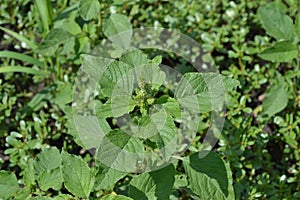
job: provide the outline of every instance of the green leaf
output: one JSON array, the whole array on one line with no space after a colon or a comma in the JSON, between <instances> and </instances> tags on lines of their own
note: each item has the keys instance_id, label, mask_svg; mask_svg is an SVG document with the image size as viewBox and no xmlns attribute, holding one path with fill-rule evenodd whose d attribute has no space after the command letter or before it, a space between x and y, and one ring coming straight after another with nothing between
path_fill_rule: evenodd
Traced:
<instances>
[{"instance_id":1,"label":"green leaf","mask_svg":"<svg viewBox=\"0 0 300 200\"><path fill-rule=\"evenodd\" d=\"M177 117L178 119L181 115L180 105L179 102L172 98L168 98L167 102L163 104L162 103L164 110L165 108L167 112L176 119Z\"/></svg>"},{"instance_id":2,"label":"green leaf","mask_svg":"<svg viewBox=\"0 0 300 200\"><path fill-rule=\"evenodd\" d=\"M283 42L278 42L273 45L272 47L268 48L259 54L260 57L266 60L274 62L289 62L296 58L298 54L297 45L292 43L291 41L281 41Z\"/></svg>"},{"instance_id":3,"label":"green leaf","mask_svg":"<svg viewBox=\"0 0 300 200\"><path fill-rule=\"evenodd\" d=\"M107 195L101 198L101 200L133 200L133 199L122 195L118 195L111 194Z\"/></svg>"},{"instance_id":4,"label":"green leaf","mask_svg":"<svg viewBox=\"0 0 300 200\"><path fill-rule=\"evenodd\" d=\"M62 29L52 29L46 36L39 46L38 49L39 53L51 56L51 54L52 56L59 47L59 45L65 44L69 39L73 37L73 35L66 31Z\"/></svg>"},{"instance_id":5,"label":"green leaf","mask_svg":"<svg viewBox=\"0 0 300 200\"><path fill-rule=\"evenodd\" d=\"M18 182L15 175L11 172L1 170L0 173L0 197L6 199L7 199L15 195L17 191L21 190L20 189L18 183Z\"/></svg>"},{"instance_id":6,"label":"green leaf","mask_svg":"<svg viewBox=\"0 0 300 200\"><path fill-rule=\"evenodd\" d=\"M4 67L0 67L0 73L4 73L17 72L23 73L30 74L43 77L49 76L49 73L47 72L40 71L29 67L15 66L2 66Z\"/></svg>"},{"instance_id":7,"label":"green leaf","mask_svg":"<svg viewBox=\"0 0 300 200\"><path fill-rule=\"evenodd\" d=\"M30 198L31 196L31 192L29 188L25 188L21 189L21 190L17 192L17 196L14 197L14 200L26 200Z\"/></svg>"},{"instance_id":8,"label":"green leaf","mask_svg":"<svg viewBox=\"0 0 300 200\"><path fill-rule=\"evenodd\" d=\"M175 97L183 107L194 113L208 112L212 110L220 110L225 102L225 93L235 88L239 85L239 81L232 79L228 77L213 73L186 73L181 79L175 92Z\"/></svg>"},{"instance_id":9,"label":"green leaf","mask_svg":"<svg viewBox=\"0 0 300 200\"><path fill-rule=\"evenodd\" d=\"M0 57L11 58L23 61L28 63L31 64L44 68L45 68L45 67L44 63L43 63L37 59L33 57L23 54L25 53L20 53L9 51L0 51Z\"/></svg>"},{"instance_id":10,"label":"green leaf","mask_svg":"<svg viewBox=\"0 0 300 200\"><path fill-rule=\"evenodd\" d=\"M140 50L133 50L121 56L120 61L121 61L130 65L133 67L137 67L148 63L148 58L146 54L145 54Z\"/></svg>"},{"instance_id":11,"label":"green leaf","mask_svg":"<svg viewBox=\"0 0 300 200\"><path fill-rule=\"evenodd\" d=\"M153 199L164 200L169 199L169 196L172 190L173 185L175 181L175 169L173 165L169 165L169 166L163 168L149 173L145 173L134 177L130 182L129 195L131 197L134 199L144 200Z\"/></svg>"},{"instance_id":12,"label":"green leaf","mask_svg":"<svg viewBox=\"0 0 300 200\"><path fill-rule=\"evenodd\" d=\"M262 109L263 109L261 114L264 115L272 116L281 111L287 106L288 100L287 92L285 90L283 85L275 85L277 86L272 86L268 92L267 91L266 96L262 104Z\"/></svg>"},{"instance_id":13,"label":"green leaf","mask_svg":"<svg viewBox=\"0 0 300 200\"><path fill-rule=\"evenodd\" d=\"M62 152L63 168L62 168L64 180L64 184L68 191L70 192L77 197L88 198L92 189L94 185L94 175L91 170L88 166L86 162L84 161L79 157L72 155L71 155L66 152Z\"/></svg>"},{"instance_id":14,"label":"green leaf","mask_svg":"<svg viewBox=\"0 0 300 200\"><path fill-rule=\"evenodd\" d=\"M60 190L62 186L63 178L61 170L61 168L58 168L54 169L49 171L49 170L43 172L39 175L38 180L39 185L42 190L46 191L50 188L51 188L58 191L59 190Z\"/></svg>"},{"instance_id":15,"label":"green leaf","mask_svg":"<svg viewBox=\"0 0 300 200\"><path fill-rule=\"evenodd\" d=\"M3 27L0 27L1 30L11 35L15 38L21 42L23 42L29 47L34 50L35 49L37 48L37 45L33 42L30 40L29 40L25 37L15 32L10 30Z\"/></svg>"},{"instance_id":16,"label":"green leaf","mask_svg":"<svg viewBox=\"0 0 300 200\"><path fill-rule=\"evenodd\" d=\"M23 176L23 180L26 187L30 188L31 185L35 185L35 175L34 164L34 160L30 159L27 161L27 165L24 171Z\"/></svg>"},{"instance_id":17,"label":"green leaf","mask_svg":"<svg viewBox=\"0 0 300 200\"><path fill-rule=\"evenodd\" d=\"M66 19L67 20L63 20L56 22L53 28L56 29L62 29L66 31L75 36L76 35L80 34L82 32L81 28L78 23L77 24L74 20L70 20Z\"/></svg>"},{"instance_id":18,"label":"green leaf","mask_svg":"<svg viewBox=\"0 0 300 200\"><path fill-rule=\"evenodd\" d=\"M53 200L55 199L50 197L44 196L35 196L37 197L32 197L27 200Z\"/></svg>"},{"instance_id":19,"label":"green leaf","mask_svg":"<svg viewBox=\"0 0 300 200\"><path fill-rule=\"evenodd\" d=\"M105 36L109 38L115 45L117 45L125 50L127 49L131 39L132 35L132 26L129 19L125 15L117 14L111 14L108 19L105 20L103 24L102 30Z\"/></svg>"},{"instance_id":20,"label":"green leaf","mask_svg":"<svg viewBox=\"0 0 300 200\"><path fill-rule=\"evenodd\" d=\"M136 165L137 154L142 155L144 152L144 148L143 144L139 139L128 134L119 129L117 130L113 130L108 133L102 140L99 146L96 157L99 161L107 166L120 171L128 172L128 170L131 170L131 173L139 169ZM133 152L135 156L131 156Z\"/></svg>"},{"instance_id":21,"label":"green leaf","mask_svg":"<svg viewBox=\"0 0 300 200\"><path fill-rule=\"evenodd\" d=\"M62 194L57 196L53 199L58 200L70 200L75 198L70 195L64 194Z\"/></svg>"},{"instance_id":22,"label":"green leaf","mask_svg":"<svg viewBox=\"0 0 300 200\"><path fill-rule=\"evenodd\" d=\"M200 158L198 152L192 155L184 160L184 166L188 179L188 186L199 199L217 199L215 200L224 199L229 199L228 197L232 198L232 187L230 186L231 182L228 174L230 173L226 167L222 159L217 154L213 152L209 152L204 158Z\"/></svg>"},{"instance_id":23,"label":"green leaf","mask_svg":"<svg viewBox=\"0 0 300 200\"><path fill-rule=\"evenodd\" d=\"M119 83L119 88L122 94L131 94L133 89L133 83L134 79L133 72L133 67L123 62L120 62L116 61L112 63L105 69L105 70L99 81L100 86L102 90L102 93L106 96L111 97L116 85ZM123 80L127 80L131 82L129 82L121 81Z\"/></svg>"},{"instance_id":24,"label":"green leaf","mask_svg":"<svg viewBox=\"0 0 300 200\"><path fill-rule=\"evenodd\" d=\"M299 40L300 40L300 14L298 14L296 15L295 26L295 32Z\"/></svg>"},{"instance_id":25,"label":"green leaf","mask_svg":"<svg viewBox=\"0 0 300 200\"><path fill-rule=\"evenodd\" d=\"M38 183L41 189L45 191L51 188L55 190L60 190L62 185L63 180L62 175L61 169L60 169L62 161L61 156L58 149L56 147L53 147L46 149L39 154L38 153L37 159L35 163L35 169L37 173L38 181Z\"/></svg>"},{"instance_id":26,"label":"green leaf","mask_svg":"<svg viewBox=\"0 0 300 200\"><path fill-rule=\"evenodd\" d=\"M56 147L52 147L42 151L39 155L38 153L37 159L35 163L35 169L38 175L39 175L45 171L49 171L60 167L62 162L61 157L61 156L58 149Z\"/></svg>"},{"instance_id":27,"label":"green leaf","mask_svg":"<svg viewBox=\"0 0 300 200\"><path fill-rule=\"evenodd\" d=\"M107 189L112 186L118 181L124 177L125 177L127 173L125 172L120 171L110 168L106 168L100 173L96 176L96 180L95 187L96 190Z\"/></svg>"},{"instance_id":28,"label":"green leaf","mask_svg":"<svg viewBox=\"0 0 300 200\"><path fill-rule=\"evenodd\" d=\"M267 33L271 36L278 40L289 40L293 39L294 35L294 33L293 20L288 16L282 13L281 12L269 7L262 7L258 9L258 15L263 26Z\"/></svg>"},{"instance_id":29,"label":"green leaf","mask_svg":"<svg viewBox=\"0 0 300 200\"><path fill-rule=\"evenodd\" d=\"M35 0L35 4L39 13L39 14L41 18L44 31L45 32L47 32L49 30L49 26L52 24L53 16L53 8L50 0Z\"/></svg>"},{"instance_id":30,"label":"green leaf","mask_svg":"<svg viewBox=\"0 0 300 200\"><path fill-rule=\"evenodd\" d=\"M90 20L97 17L97 16L100 11L100 4L98 0L81 0L79 6L79 13L81 17L85 20Z\"/></svg>"}]
</instances>

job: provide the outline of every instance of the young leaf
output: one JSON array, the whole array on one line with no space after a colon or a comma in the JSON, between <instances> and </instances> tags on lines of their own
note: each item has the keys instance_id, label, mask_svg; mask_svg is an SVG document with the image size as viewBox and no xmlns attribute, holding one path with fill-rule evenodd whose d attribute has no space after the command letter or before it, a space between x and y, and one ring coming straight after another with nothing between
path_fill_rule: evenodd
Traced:
<instances>
[{"instance_id":1,"label":"young leaf","mask_svg":"<svg viewBox=\"0 0 300 200\"><path fill-rule=\"evenodd\" d=\"M296 58L298 54L297 45L292 43L292 41L281 41L283 42L278 42L273 45L272 47L268 48L259 54L260 57L266 60L273 62L289 62Z\"/></svg>"},{"instance_id":2,"label":"young leaf","mask_svg":"<svg viewBox=\"0 0 300 200\"><path fill-rule=\"evenodd\" d=\"M232 188L229 187L229 183L232 183L229 180L228 171L222 159L217 154L213 152L209 152L204 158L200 158L198 153L192 155L184 160L184 166L188 179L189 187L198 198L203 199L230 199L228 198L230 195L233 200L231 192Z\"/></svg>"},{"instance_id":3,"label":"young leaf","mask_svg":"<svg viewBox=\"0 0 300 200\"><path fill-rule=\"evenodd\" d=\"M136 176L132 179L130 183L129 196L135 199L143 200L152 199L164 200L169 198L175 179L175 169L173 165L169 165L169 166L163 168L159 170L148 173L146 173Z\"/></svg>"},{"instance_id":4,"label":"young leaf","mask_svg":"<svg viewBox=\"0 0 300 200\"><path fill-rule=\"evenodd\" d=\"M106 37L108 37L112 42L125 50L127 49L131 39L132 33L132 26L127 16L118 14L111 14L108 19L105 20L103 24L102 30Z\"/></svg>"},{"instance_id":5,"label":"young leaf","mask_svg":"<svg viewBox=\"0 0 300 200\"><path fill-rule=\"evenodd\" d=\"M262 7L258 9L258 15L263 26L267 33L271 36L278 40L289 40L293 39L294 35L294 30L293 23L292 19L288 16L282 13L281 12L269 7Z\"/></svg>"},{"instance_id":6,"label":"young leaf","mask_svg":"<svg viewBox=\"0 0 300 200\"><path fill-rule=\"evenodd\" d=\"M15 195L16 192L20 189L15 175L12 172L4 171L1 170L0 173L0 198L8 199L9 198Z\"/></svg>"},{"instance_id":7,"label":"young leaf","mask_svg":"<svg viewBox=\"0 0 300 200\"><path fill-rule=\"evenodd\" d=\"M98 0L81 0L79 6L79 12L81 17L85 20L87 20L87 21L97 17L98 14L100 10L100 4Z\"/></svg>"},{"instance_id":8,"label":"young leaf","mask_svg":"<svg viewBox=\"0 0 300 200\"><path fill-rule=\"evenodd\" d=\"M77 197L88 198L92 189L94 185L94 175L91 170L88 166L87 163L80 158L73 155L71 155L66 152L62 152L63 168L62 168L64 180L64 184L68 191L70 192Z\"/></svg>"},{"instance_id":9,"label":"young leaf","mask_svg":"<svg viewBox=\"0 0 300 200\"><path fill-rule=\"evenodd\" d=\"M271 88L266 94L266 96L264 100L263 99L262 108L263 110L261 114L263 115L267 115L270 117L281 111L287 106L288 100L287 92L285 90L283 85L278 85L271 87Z\"/></svg>"}]
</instances>

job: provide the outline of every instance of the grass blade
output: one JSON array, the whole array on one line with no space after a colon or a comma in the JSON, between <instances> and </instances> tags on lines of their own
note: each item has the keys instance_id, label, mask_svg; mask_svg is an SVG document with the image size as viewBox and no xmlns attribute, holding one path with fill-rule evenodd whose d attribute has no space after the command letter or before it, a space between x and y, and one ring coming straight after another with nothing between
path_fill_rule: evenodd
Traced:
<instances>
[{"instance_id":1,"label":"grass blade","mask_svg":"<svg viewBox=\"0 0 300 200\"><path fill-rule=\"evenodd\" d=\"M37 8L42 21L43 27L44 32L48 32L49 31L49 27L52 23L53 17L53 11L52 6L50 0L35 0L35 3Z\"/></svg>"},{"instance_id":2,"label":"grass blade","mask_svg":"<svg viewBox=\"0 0 300 200\"><path fill-rule=\"evenodd\" d=\"M28 63L31 64L44 68L45 68L45 67L44 63L43 63L37 59L27 55L23 55L25 54L9 51L0 51L0 57L11 58L18 60L20 60Z\"/></svg>"},{"instance_id":3,"label":"grass blade","mask_svg":"<svg viewBox=\"0 0 300 200\"><path fill-rule=\"evenodd\" d=\"M27 73L27 74L31 74L39 76L49 76L49 73L45 72L42 72L38 70L31 68L19 66L13 66L15 67L7 66L3 66L5 67L0 67L0 73L18 72Z\"/></svg>"},{"instance_id":4,"label":"grass blade","mask_svg":"<svg viewBox=\"0 0 300 200\"><path fill-rule=\"evenodd\" d=\"M25 43L27 46L34 50L35 49L37 48L37 45L23 36L15 32L0 26L0 29L8 34L12 36L18 40Z\"/></svg>"}]
</instances>

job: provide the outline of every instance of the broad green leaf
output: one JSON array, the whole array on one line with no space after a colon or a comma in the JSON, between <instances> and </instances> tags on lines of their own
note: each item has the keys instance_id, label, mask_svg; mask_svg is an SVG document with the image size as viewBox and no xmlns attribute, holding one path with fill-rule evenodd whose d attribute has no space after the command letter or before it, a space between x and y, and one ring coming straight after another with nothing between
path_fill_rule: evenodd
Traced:
<instances>
[{"instance_id":1,"label":"broad green leaf","mask_svg":"<svg viewBox=\"0 0 300 200\"><path fill-rule=\"evenodd\" d=\"M127 49L131 39L132 35L132 26L127 16L119 14L111 14L108 19L104 20L102 30L106 37L108 37L112 42L125 50Z\"/></svg>"},{"instance_id":2,"label":"broad green leaf","mask_svg":"<svg viewBox=\"0 0 300 200\"><path fill-rule=\"evenodd\" d=\"M266 60L274 62L289 62L296 58L298 54L297 45L292 43L291 41L281 41L283 42L278 42L273 45L272 47L268 48L259 54L260 57Z\"/></svg>"},{"instance_id":3,"label":"broad green leaf","mask_svg":"<svg viewBox=\"0 0 300 200\"><path fill-rule=\"evenodd\" d=\"M38 153L37 159L35 163L35 169L38 175L39 175L45 171L49 171L60 167L62 162L61 157L59 150L55 147L51 147L44 150L39 154Z\"/></svg>"},{"instance_id":4,"label":"broad green leaf","mask_svg":"<svg viewBox=\"0 0 300 200\"><path fill-rule=\"evenodd\" d=\"M69 154L65 152L62 152L63 168L62 168L64 180L64 184L68 191L70 192L77 197L88 198L92 189L93 189L94 183L94 175L90 168L88 166L86 162L79 157L72 155Z\"/></svg>"},{"instance_id":5,"label":"broad green leaf","mask_svg":"<svg viewBox=\"0 0 300 200\"><path fill-rule=\"evenodd\" d=\"M37 173L38 181L38 183L41 189L45 191L51 188L55 190L59 190L61 188L63 180L62 175L61 169L60 169L62 161L61 156L57 148L56 147L52 147L47 149L46 149L37 156L37 159L35 163L35 169Z\"/></svg>"},{"instance_id":6,"label":"broad green leaf","mask_svg":"<svg viewBox=\"0 0 300 200\"><path fill-rule=\"evenodd\" d=\"M60 190L62 186L63 178L61 170L61 168L57 168L55 169L44 171L39 175L38 179L38 183L39 185L42 190L46 191L50 188L54 189L55 190Z\"/></svg>"},{"instance_id":7,"label":"broad green leaf","mask_svg":"<svg viewBox=\"0 0 300 200\"><path fill-rule=\"evenodd\" d=\"M41 43L38 48L39 53L44 54L46 54L50 56L54 54L57 49L58 49L60 45L65 44L69 39L73 37L73 35L66 31L62 29L52 29L46 36Z\"/></svg>"},{"instance_id":8,"label":"broad green leaf","mask_svg":"<svg viewBox=\"0 0 300 200\"><path fill-rule=\"evenodd\" d=\"M136 163L140 154L143 160L144 148L143 143L139 139L128 134L119 129L117 130L113 130L108 133L105 138L103 138L97 152L97 159L102 163L109 167L110 167L119 171L129 172L134 172L137 170L139 170Z\"/></svg>"},{"instance_id":9,"label":"broad green leaf","mask_svg":"<svg viewBox=\"0 0 300 200\"><path fill-rule=\"evenodd\" d=\"M74 20L69 19L66 19L62 20L55 22L53 29L62 29L66 31L75 36L76 35L80 34L82 31L82 30L78 23L75 22L75 18Z\"/></svg>"},{"instance_id":10,"label":"broad green leaf","mask_svg":"<svg viewBox=\"0 0 300 200\"><path fill-rule=\"evenodd\" d=\"M116 85L118 84L120 91L124 94L128 94L128 95L132 93L134 80L133 73L133 67L123 62L120 62L116 61L112 63L105 69L105 70L99 81L100 86L103 94L106 96L111 97Z\"/></svg>"},{"instance_id":11,"label":"broad green leaf","mask_svg":"<svg viewBox=\"0 0 300 200\"><path fill-rule=\"evenodd\" d=\"M75 37L70 37L70 38L64 41L63 46L63 47L60 52L61 55L67 55L67 54L72 52L73 50L74 52L75 41Z\"/></svg>"},{"instance_id":12,"label":"broad green leaf","mask_svg":"<svg viewBox=\"0 0 300 200\"><path fill-rule=\"evenodd\" d=\"M178 100L182 107L186 108L192 112L195 113L207 112L213 110L220 110L224 104L225 98L225 93L235 88L239 85L239 81L232 79L228 77L213 73L186 73L181 79L175 92L175 99Z\"/></svg>"},{"instance_id":13,"label":"broad green leaf","mask_svg":"<svg viewBox=\"0 0 300 200\"><path fill-rule=\"evenodd\" d=\"M30 189L30 187L26 188L24 188L17 192L17 194L14 198L14 200L27 200L31 197L31 193L32 193Z\"/></svg>"},{"instance_id":14,"label":"broad green leaf","mask_svg":"<svg viewBox=\"0 0 300 200\"><path fill-rule=\"evenodd\" d=\"M0 173L0 198L8 199L16 194L16 192L20 190L16 177L12 172L4 171L1 170Z\"/></svg>"},{"instance_id":15,"label":"broad green leaf","mask_svg":"<svg viewBox=\"0 0 300 200\"><path fill-rule=\"evenodd\" d=\"M100 10L100 4L98 0L81 0L79 6L79 12L81 17L85 20L90 20L97 17Z\"/></svg>"},{"instance_id":16,"label":"broad green leaf","mask_svg":"<svg viewBox=\"0 0 300 200\"><path fill-rule=\"evenodd\" d=\"M258 15L263 26L267 33L271 36L278 40L289 40L293 39L294 35L294 31L293 20L288 16L272 8L266 7L262 7L258 9Z\"/></svg>"},{"instance_id":17,"label":"broad green leaf","mask_svg":"<svg viewBox=\"0 0 300 200\"><path fill-rule=\"evenodd\" d=\"M95 189L98 190L103 189L107 189L112 186L118 181L124 177L125 177L127 173L125 172L120 171L110 168L106 168L100 173L96 176Z\"/></svg>"},{"instance_id":18,"label":"broad green leaf","mask_svg":"<svg viewBox=\"0 0 300 200\"><path fill-rule=\"evenodd\" d=\"M84 72L85 72L94 79L97 80L102 76L104 71L107 70L108 66L113 65L111 64L115 61L112 59L111 59L100 57L84 54L85 55L81 55L82 61L82 68ZM116 64L115 62L114 64Z\"/></svg>"},{"instance_id":19,"label":"broad green leaf","mask_svg":"<svg viewBox=\"0 0 300 200\"><path fill-rule=\"evenodd\" d=\"M166 75L165 72L162 71L156 63L151 63L151 62L148 64L140 65L140 66L135 68L136 78L139 83L141 83L142 82L151 84L151 88L155 90L158 90L160 86L164 83L166 79Z\"/></svg>"},{"instance_id":20,"label":"broad green leaf","mask_svg":"<svg viewBox=\"0 0 300 200\"><path fill-rule=\"evenodd\" d=\"M262 104L262 109L263 109L261 114L263 115L267 115L270 117L281 111L287 106L288 100L287 92L285 90L283 85L275 85L277 86L272 86L268 92L267 92Z\"/></svg>"},{"instance_id":21,"label":"broad green leaf","mask_svg":"<svg viewBox=\"0 0 300 200\"><path fill-rule=\"evenodd\" d=\"M133 50L121 56L120 61L121 61L130 65L133 67L137 67L148 63L148 58L146 54L145 54L140 50Z\"/></svg>"},{"instance_id":22,"label":"broad green leaf","mask_svg":"<svg viewBox=\"0 0 300 200\"><path fill-rule=\"evenodd\" d=\"M118 195L111 194L107 195L101 198L101 200L133 200L133 199L122 195Z\"/></svg>"},{"instance_id":23,"label":"broad green leaf","mask_svg":"<svg viewBox=\"0 0 300 200\"><path fill-rule=\"evenodd\" d=\"M175 118L179 118L181 115L180 105L179 102L172 98L168 98L168 101L166 103L162 104L164 109L166 109L167 113L168 113Z\"/></svg>"},{"instance_id":24,"label":"broad green leaf","mask_svg":"<svg viewBox=\"0 0 300 200\"><path fill-rule=\"evenodd\" d=\"M98 105L97 103L96 109L96 113L97 117L105 119L113 116L112 112L111 103L110 101L105 102L107 103L102 104L101 101Z\"/></svg>"},{"instance_id":25,"label":"broad green leaf","mask_svg":"<svg viewBox=\"0 0 300 200\"><path fill-rule=\"evenodd\" d=\"M298 14L296 15L295 26L294 24L295 28L295 32L297 35L299 41L300 39L300 14Z\"/></svg>"},{"instance_id":26,"label":"broad green leaf","mask_svg":"<svg viewBox=\"0 0 300 200\"><path fill-rule=\"evenodd\" d=\"M176 141L173 139L177 136L178 131L171 116L167 113L163 111L164 112L158 112L150 116L150 122L145 125L139 125L141 126L140 135L144 137L149 139L150 141L155 142L158 148L161 149L160 154L167 158L175 151L175 147L174 146Z\"/></svg>"},{"instance_id":27,"label":"broad green leaf","mask_svg":"<svg viewBox=\"0 0 300 200\"><path fill-rule=\"evenodd\" d=\"M173 185L175 181L175 169L173 165L169 165L169 166L163 168L149 173L145 173L134 177L130 182L129 195L131 197L134 199L144 200L153 199L164 200L169 199L169 196L173 187Z\"/></svg>"},{"instance_id":28,"label":"broad green leaf","mask_svg":"<svg viewBox=\"0 0 300 200\"><path fill-rule=\"evenodd\" d=\"M227 178L229 177L228 173L230 173L226 167L223 161L217 154L213 152L209 152L204 158L200 158L198 153L192 155L184 160L184 166L188 179L188 186L199 199L217 199L215 200L224 199L228 199L228 197L232 197L231 193L232 187L228 185L232 182Z\"/></svg>"}]
</instances>

